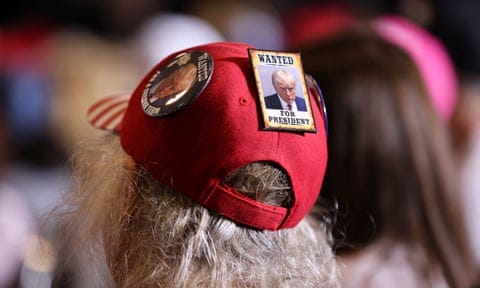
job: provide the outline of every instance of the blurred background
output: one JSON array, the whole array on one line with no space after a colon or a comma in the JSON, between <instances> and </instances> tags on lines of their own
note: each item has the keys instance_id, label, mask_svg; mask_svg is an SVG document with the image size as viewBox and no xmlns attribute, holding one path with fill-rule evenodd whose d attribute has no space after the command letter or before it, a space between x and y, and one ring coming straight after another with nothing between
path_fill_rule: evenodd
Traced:
<instances>
[{"instance_id":1,"label":"blurred background","mask_svg":"<svg viewBox=\"0 0 480 288\"><path fill-rule=\"evenodd\" d=\"M187 0L180 1L154 0L17 0L1 2L0 7L0 273L0 287L52 287L56 265L56 250L50 238L56 227L44 226L44 219L72 184L68 164L69 156L75 152L76 146L96 135L86 121L86 110L93 101L109 94L132 90L150 68L169 53L194 45L225 40L245 42L263 49L287 50L293 49L308 40L311 35L327 34L353 19L369 18L388 13L405 17L436 36L446 48L455 68L460 83L458 100L451 122L453 141L459 149L459 161L469 161L470 142L480 122L479 96L480 66L480 1L458 0L363 0L353 1L257 0L253 1ZM62 287L92 287L85 278L74 276L62 282ZM471 164L475 172L478 165Z\"/></svg>"}]
</instances>

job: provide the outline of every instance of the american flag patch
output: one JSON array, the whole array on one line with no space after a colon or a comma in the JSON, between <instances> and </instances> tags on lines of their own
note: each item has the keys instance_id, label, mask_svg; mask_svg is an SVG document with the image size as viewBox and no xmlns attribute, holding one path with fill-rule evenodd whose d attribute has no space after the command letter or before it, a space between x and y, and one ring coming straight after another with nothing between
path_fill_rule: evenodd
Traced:
<instances>
[{"instance_id":1,"label":"american flag patch","mask_svg":"<svg viewBox=\"0 0 480 288\"><path fill-rule=\"evenodd\" d=\"M116 132L120 132L122 119L126 111L131 94L129 93L122 93L109 96L98 101L91 106L88 111L87 114L88 121L95 127L104 130Z\"/></svg>"}]
</instances>

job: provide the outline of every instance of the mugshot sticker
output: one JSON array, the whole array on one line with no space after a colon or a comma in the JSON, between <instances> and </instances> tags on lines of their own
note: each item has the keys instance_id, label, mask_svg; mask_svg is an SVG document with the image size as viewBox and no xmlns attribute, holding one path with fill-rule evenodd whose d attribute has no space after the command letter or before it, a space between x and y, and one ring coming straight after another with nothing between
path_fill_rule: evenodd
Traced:
<instances>
[{"instance_id":1,"label":"mugshot sticker","mask_svg":"<svg viewBox=\"0 0 480 288\"><path fill-rule=\"evenodd\" d=\"M213 61L211 57L208 53L201 51L192 51L180 54L173 59L154 73L146 85L142 94L141 104L144 112L148 115L156 117L165 116L177 111L185 107L200 95L210 80L213 70Z\"/></svg>"},{"instance_id":2,"label":"mugshot sticker","mask_svg":"<svg viewBox=\"0 0 480 288\"><path fill-rule=\"evenodd\" d=\"M249 49L249 54L254 72L259 99L263 117L264 127L265 130L286 130L308 132L316 132L315 123L312 114L311 105L306 86L303 69L299 53L291 53L265 50Z\"/></svg>"}]
</instances>

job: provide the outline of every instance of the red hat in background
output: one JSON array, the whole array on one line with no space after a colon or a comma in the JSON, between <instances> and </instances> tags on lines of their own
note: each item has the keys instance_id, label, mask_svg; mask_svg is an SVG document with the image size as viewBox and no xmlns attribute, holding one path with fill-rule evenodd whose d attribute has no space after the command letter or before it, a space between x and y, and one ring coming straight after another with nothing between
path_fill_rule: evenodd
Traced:
<instances>
[{"instance_id":1,"label":"red hat in background","mask_svg":"<svg viewBox=\"0 0 480 288\"><path fill-rule=\"evenodd\" d=\"M386 40L398 46L408 53L415 63L416 63L429 95L435 109L442 118L448 122L453 112L457 102L458 82L454 65L446 49L441 42L441 41L424 29L410 21L400 16L394 15L383 15L372 20L372 27Z\"/></svg>"},{"instance_id":2,"label":"red hat in background","mask_svg":"<svg viewBox=\"0 0 480 288\"><path fill-rule=\"evenodd\" d=\"M310 43L316 40L322 39L333 35L338 32L348 28L355 24L356 19L350 7L343 3L316 3L314 4L302 5L288 13L284 21L285 26L286 42L287 46L291 48L296 48Z\"/></svg>"},{"instance_id":3,"label":"red hat in background","mask_svg":"<svg viewBox=\"0 0 480 288\"><path fill-rule=\"evenodd\" d=\"M267 130L262 129L262 119L253 70L250 62L248 49L253 47L239 43L220 42L190 48L173 54L164 59L147 74L131 95L119 95L104 99L93 106L89 112L90 121L97 127L110 129L118 132L125 152L154 175L160 182L189 197L204 206L240 224L260 229L276 230L293 227L306 215L314 204L321 189L327 161L326 131L322 128L313 133ZM276 164L287 173L292 186L294 198L293 204L287 208L268 205L249 198L223 183L224 179L237 169L254 162L268 162ZM324 127L321 105L312 92L308 94L313 116L318 127ZM176 75L180 69L172 69L175 63L196 63L197 78L191 79L187 67ZM191 87L180 99L169 96L169 91L183 85ZM163 110L154 105L155 101L174 103L173 110ZM168 85L171 80L181 84ZM167 74L172 76L159 77Z\"/></svg>"}]
</instances>

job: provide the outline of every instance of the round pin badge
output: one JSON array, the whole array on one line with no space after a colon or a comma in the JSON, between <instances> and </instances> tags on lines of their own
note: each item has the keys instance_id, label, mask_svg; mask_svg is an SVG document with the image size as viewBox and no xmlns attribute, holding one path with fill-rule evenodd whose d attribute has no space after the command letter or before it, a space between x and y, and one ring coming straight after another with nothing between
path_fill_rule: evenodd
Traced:
<instances>
[{"instance_id":1,"label":"round pin badge","mask_svg":"<svg viewBox=\"0 0 480 288\"><path fill-rule=\"evenodd\" d=\"M191 51L180 54L165 65L161 67L153 75L148 82L143 92L141 102L143 110L147 115L155 117L167 116L185 107L198 97L207 85L211 78L213 71L213 62L212 58L208 53L201 51Z\"/></svg>"}]
</instances>

